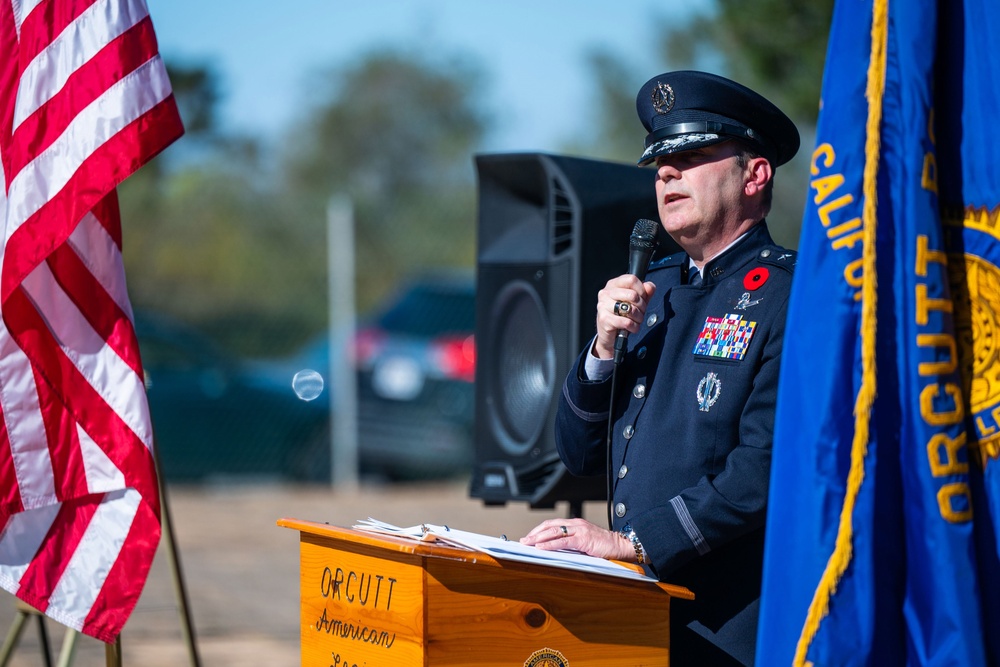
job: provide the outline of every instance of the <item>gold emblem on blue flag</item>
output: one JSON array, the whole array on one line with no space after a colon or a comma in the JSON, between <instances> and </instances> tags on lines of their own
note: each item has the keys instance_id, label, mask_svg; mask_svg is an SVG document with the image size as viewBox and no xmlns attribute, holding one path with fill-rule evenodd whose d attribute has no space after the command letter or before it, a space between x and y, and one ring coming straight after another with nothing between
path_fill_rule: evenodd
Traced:
<instances>
[{"instance_id":1,"label":"gold emblem on blue flag","mask_svg":"<svg viewBox=\"0 0 1000 667\"><path fill-rule=\"evenodd\" d=\"M728 314L723 317L707 317L702 331L699 335L693 351L694 355L735 360L739 361L743 359L756 327L757 322L744 319L741 314Z\"/></svg>"},{"instance_id":2,"label":"gold emblem on blue flag","mask_svg":"<svg viewBox=\"0 0 1000 667\"><path fill-rule=\"evenodd\" d=\"M996 361L1000 355L1000 344L995 333L1000 305L1000 235L996 230L996 214L968 207L963 219L949 219L947 229L949 235L947 246L964 250L964 258L954 254L947 263L951 282L950 288L955 297L955 327L961 344L959 351L962 361L961 366L972 374L968 400L975 428L975 439L972 445L972 452L979 455L982 469L1000 458L1000 365Z\"/></svg>"}]
</instances>

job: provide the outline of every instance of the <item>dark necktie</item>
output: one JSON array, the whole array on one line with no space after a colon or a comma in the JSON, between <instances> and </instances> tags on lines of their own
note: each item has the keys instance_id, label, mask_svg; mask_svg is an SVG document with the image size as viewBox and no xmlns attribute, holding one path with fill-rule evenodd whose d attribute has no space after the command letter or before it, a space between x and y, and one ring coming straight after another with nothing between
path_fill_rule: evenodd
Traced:
<instances>
[{"instance_id":1,"label":"dark necktie","mask_svg":"<svg viewBox=\"0 0 1000 667\"><path fill-rule=\"evenodd\" d=\"M688 280L688 284L694 286L700 286L702 283L702 276L700 272L697 267L692 267L689 273Z\"/></svg>"}]
</instances>

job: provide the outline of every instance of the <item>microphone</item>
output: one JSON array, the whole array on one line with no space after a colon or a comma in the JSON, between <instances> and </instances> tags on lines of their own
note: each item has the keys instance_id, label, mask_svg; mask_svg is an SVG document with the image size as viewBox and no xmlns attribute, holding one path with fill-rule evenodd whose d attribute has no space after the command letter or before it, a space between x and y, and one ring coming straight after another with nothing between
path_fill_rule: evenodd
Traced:
<instances>
[{"instance_id":1,"label":"microphone","mask_svg":"<svg viewBox=\"0 0 1000 667\"><path fill-rule=\"evenodd\" d=\"M640 281L644 280L651 257L658 245L657 231L659 227L659 223L646 219L640 219L636 222L630 237L628 273L637 277ZM618 331L614 347L614 364L620 364L623 359L629 332L623 329Z\"/></svg>"}]
</instances>

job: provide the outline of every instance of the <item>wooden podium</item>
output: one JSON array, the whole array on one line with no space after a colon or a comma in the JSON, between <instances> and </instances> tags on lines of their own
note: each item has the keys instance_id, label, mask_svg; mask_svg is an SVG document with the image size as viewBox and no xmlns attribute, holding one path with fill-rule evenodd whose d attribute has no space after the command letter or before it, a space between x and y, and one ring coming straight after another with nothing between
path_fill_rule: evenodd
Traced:
<instances>
[{"instance_id":1,"label":"wooden podium","mask_svg":"<svg viewBox=\"0 0 1000 667\"><path fill-rule=\"evenodd\" d=\"M449 667L453 666L556 667L615 667L669 665L669 618L671 598L694 599L690 590L678 586L498 559L484 553L288 518L277 521L279 526L300 530L300 603L302 667Z\"/></svg>"}]
</instances>

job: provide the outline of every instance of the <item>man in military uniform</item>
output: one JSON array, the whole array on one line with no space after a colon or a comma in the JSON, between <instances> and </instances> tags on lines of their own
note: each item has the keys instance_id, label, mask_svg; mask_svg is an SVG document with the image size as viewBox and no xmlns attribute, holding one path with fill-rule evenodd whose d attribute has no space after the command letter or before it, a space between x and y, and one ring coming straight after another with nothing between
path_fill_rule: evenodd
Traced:
<instances>
[{"instance_id":1,"label":"man in military uniform","mask_svg":"<svg viewBox=\"0 0 1000 667\"><path fill-rule=\"evenodd\" d=\"M639 164L656 166L655 188L661 225L684 251L653 261L645 283L628 274L611 279L597 296L597 333L565 380L556 419L556 441L563 462L577 476L612 472L611 531L581 519L544 521L521 540L544 549L574 549L596 556L642 563L659 579L691 587L697 600L672 604L672 665L753 664L776 396L787 303L796 256L772 241L764 219L770 208L774 170L795 156L800 140L793 122L764 97L730 80L703 72L681 71L654 76L637 94L637 110L648 134ZM615 339L621 329L629 333L626 353L617 366L613 360ZM610 464L607 451L608 417L612 419ZM621 388L612 400L612 387Z\"/></svg>"}]
</instances>

